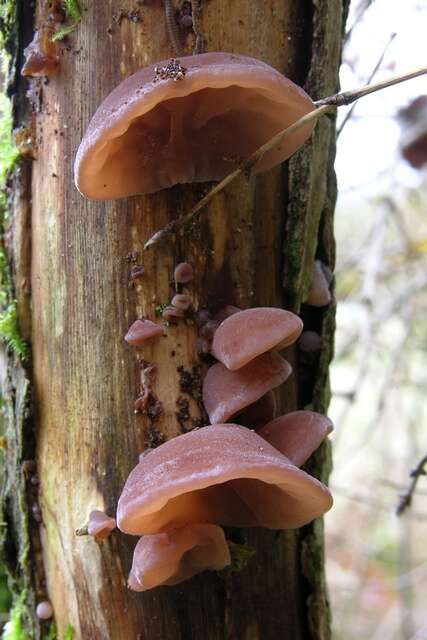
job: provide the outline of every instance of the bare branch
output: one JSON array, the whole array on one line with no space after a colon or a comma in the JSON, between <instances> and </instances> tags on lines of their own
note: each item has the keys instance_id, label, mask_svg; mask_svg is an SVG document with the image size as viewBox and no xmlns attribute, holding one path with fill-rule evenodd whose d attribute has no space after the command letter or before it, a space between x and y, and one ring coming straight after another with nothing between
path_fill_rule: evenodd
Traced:
<instances>
[{"instance_id":1,"label":"bare branch","mask_svg":"<svg viewBox=\"0 0 427 640\"><path fill-rule=\"evenodd\" d=\"M383 61L386 53L390 45L396 37L397 33L392 33L371 73L367 80L368 84L371 83L376 74L380 68ZM351 118L358 102L354 102L346 114L340 126L337 130L336 137L338 138L342 131L344 127Z\"/></svg>"},{"instance_id":2,"label":"bare branch","mask_svg":"<svg viewBox=\"0 0 427 640\"><path fill-rule=\"evenodd\" d=\"M410 472L411 481L407 490L401 495L396 511L397 515L400 516L411 504L414 492L416 488L419 478L423 475L427 475L427 472L425 468L427 464L427 455L425 455L419 462L415 468Z\"/></svg>"},{"instance_id":3,"label":"bare branch","mask_svg":"<svg viewBox=\"0 0 427 640\"><path fill-rule=\"evenodd\" d=\"M384 81L354 90L336 94L315 102L316 109L307 114L287 128L278 133L253 153L235 170L214 186L212 190L197 203L189 213L171 222L152 236L144 245L144 251L169 237L174 236L180 229L189 225L194 221L204 207L212 200L215 195L221 191L240 175L250 173L254 165L269 151L277 146L296 131L326 114L335 111L338 107L351 104L360 98L372 93L427 73L427 66L406 74L397 76Z\"/></svg>"},{"instance_id":4,"label":"bare branch","mask_svg":"<svg viewBox=\"0 0 427 640\"><path fill-rule=\"evenodd\" d=\"M423 67L409 73L393 77L387 80L382 81L378 83L370 84L358 89L342 92L315 102L316 107L320 107L324 105L334 105L338 107L351 104L362 97L378 91L414 78L423 75L427 74L427 67Z\"/></svg>"}]
</instances>

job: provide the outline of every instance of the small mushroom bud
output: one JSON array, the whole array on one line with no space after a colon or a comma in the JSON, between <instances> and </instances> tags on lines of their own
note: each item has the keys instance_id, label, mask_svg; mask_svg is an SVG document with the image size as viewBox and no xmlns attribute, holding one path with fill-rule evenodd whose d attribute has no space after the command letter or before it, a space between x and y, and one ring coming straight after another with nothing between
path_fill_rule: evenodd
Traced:
<instances>
[{"instance_id":1,"label":"small mushroom bud","mask_svg":"<svg viewBox=\"0 0 427 640\"><path fill-rule=\"evenodd\" d=\"M222 308L215 314L214 319L218 321L219 322L223 322L225 319L238 312L242 310L241 309L235 306L231 305L227 305Z\"/></svg>"},{"instance_id":2,"label":"small mushroom bud","mask_svg":"<svg viewBox=\"0 0 427 640\"><path fill-rule=\"evenodd\" d=\"M194 270L192 265L188 262L184 262L179 264L175 267L174 274L174 279L177 284L185 284L193 280L194 274Z\"/></svg>"},{"instance_id":3,"label":"small mushroom bud","mask_svg":"<svg viewBox=\"0 0 427 640\"><path fill-rule=\"evenodd\" d=\"M211 347L211 342L208 340L204 338L198 338L196 341L196 345L197 353L200 354L206 354L210 353Z\"/></svg>"},{"instance_id":4,"label":"small mushroom bud","mask_svg":"<svg viewBox=\"0 0 427 640\"><path fill-rule=\"evenodd\" d=\"M107 538L116 527L116 520L108 516L102 511L98 510L90 511L88 525L88 535L94 536L97 540L98 539L102 540Z\"/></svg>"},{"instance_id":5,"label":"small mushroom bud","mask_svg":"<svg viewBox=\"0 0 427 640\"><path fill-rule=\"evenodd\" d=\"M150 389L144 389L143 393L135 400L134 407L135 412L138 413L146 411L148 407L151 397L151 393Z\"/></svg>"},{"instance_id":6,"label":"small mushroom bud","mask_svg":"<svg viewBox=\"0 0 427 640\"><path fill-rule=\"evenodd\" d=\"M314 264L311 289L306 302L309 305L319 307L327 306L330 302L331 296L329 289L329 283L322 264L320 260L316 260Z\"/></svg>"},{"instance_id":7,"label":"small mushroom bud","mask_svg":"<svg viewBox=\"0 0 427 640\"><path fill-rule=\"evenodd\" d=\"M333 273L331 268L327 265L322 262L320 262L322 270L329 285L331 282L333 277Z\"/></svg>"},{"instance_id":8,"label":"small mushroom bud","mask_svg":"<svg viewBox=\"0 0 427 640\"><path fill-rule=\"evenodd\" d=\"M202 309L197 312L196 317L196 324L199 328L201 327L208 322L211 318L212 317L210 312L206 309Z\"/></svg>"},{"instance_id":9,"label":"small mushroom bud","mask_svg":"<svg viewBox=\"0 0 427 640\"><path fill-rule=\"evenodd\" d=\"M36 463L34 460L28 459L23 461L22 466L22 471L23 471L25 475L33 473L36 469Z\"/></svg>"},{"instance_id":10,"label":"small mushroom bud","mask_svg":"<svg viewBox=\"0 0 427 640\"><path fill-rule=\"evenodd\" d=\"M304 331L301 335L298 344L301 351L309 353L319 351L321 347L321 338L319 334L313 331Z\"/></svg>"},{"instance_id":11,"label":"small mushroom bud","mask_svg":"<svg viewBox=\"0 0 427 640\"><path fill-rule=\"evenodd\" d=\"M53 609L52 604L48 601L47 600L39 603L36 608L36 613L37 617L41 620L47 620L53 617Z\"/></svg>"},{"instance_id":12,"label":"small mushroom bud","mask_svg":"<svg viewBox=\"0 0 427 640\"><path fill-rule=\"evenodd\" d=\"M163 327L149 320L143 320L139 319L132 324L124 338L127 343L134 346L138 346L150 341L159 336L164 335Z\"/></svg>"},{"instance_id":13,"label":"small mushroom bud","mask_svg":"<svg viewBox=\"0 0 427 640\"><path fill-rule=\"evenodd\" d=\"M163 310L162 315L163 319L167 321L171 321L185 317L184 316L184 311L171 305L169 305Z\"/></svg>"},{"instance_id":14,"label":"small mushroom bud","mask_svg":"<svg viewBox=\"0 0 427 640\"><path fill-rule=\"evenodd\" d=\"M33 517L35 521L39 523L42 522L42 515L40 507L38 503L34 503L31 508L31 512Z\"/></svg>"},{"instance_id":15,"label":"small mushroom bud","mask_svg":"<svg viewBox=\"0 0 427 640\"><path fill-rule=\"evenodd\" d=\"M143 266L141 265L136 265L131 268L130 272L130 276L131 280L135 280L140 279L144 276L145 270Z\"/></svg>"},{"instance_id":16,"label":"small mushroom bud","mask_svg":"<svg viewBox=\"0 0 427 640\"><path fill-rule=\"evenodd\" d=\"M171 304L175 307L184 311L185 311L189 310L192 304L192 300L190 296L186 294L176 294L172 299Z\"/></svg>"},{"instance_id":17,"label":"small mushroom bud","mask_svg":"<svg viewBox=\"0 0 427 640\"><path fill-rule=\"evenodd\" d=\"M206 339L208 340L212 340L214 336L216 331L218 328L220 323L218 321L214 320L209 320L201 327L199 333L201 337Z\"/></svg>"},{"instance_id":18,"label":"small mushroom bud","mask_svg":"<svg viewBox=\"0 0 427 640\"><path fill-rule=\"evenodd\" d=\"M145 385L149 386L154 382L157 372L157 366L152 364L149 364L143 368L143 380Z\"/></svg>"},{"instance_id":19,"label":"small mushroom bud","mask_svg":"<svg viewBox=\"0 0 427 640\"><path fill-rule=\"evenodd\" d=\"M179 20L180 25L184 28L191 28L193 25L193 20L191 15L187 14L186 14L182 16L181 17Z\"/></svg>"}]
</instances>

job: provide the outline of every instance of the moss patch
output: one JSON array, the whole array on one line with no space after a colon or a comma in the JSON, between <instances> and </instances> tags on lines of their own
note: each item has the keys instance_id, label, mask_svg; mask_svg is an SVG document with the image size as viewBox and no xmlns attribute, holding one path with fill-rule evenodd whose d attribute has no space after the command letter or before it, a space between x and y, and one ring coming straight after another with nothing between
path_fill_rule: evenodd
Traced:
<instances>
[{"instance_id":1,"label":"moss patch","mask_svg":"<svg viewBox=\"0 0 427 640\"><path fill-rule=\"evenodd\" d=\"M63 27L56 31L52 37L52 41L59 41L63 39L70 34L76 29L82 18L82 13L79 4L77 0L64 0L62 4L68 23Z\"/></svg>"},{"instance_id":2,"label":"moss patch","mask_svg":"<svg viewBox=\"0 0 427 640\"><path fill-rule=\"evenodd\" d=\"M0 339L4 341L9 348L24 362L29 359L29 348L27 343L22 338L19 333L16 303L14 300L4 312L0 313Z\"/></svg>"}]
</instances>

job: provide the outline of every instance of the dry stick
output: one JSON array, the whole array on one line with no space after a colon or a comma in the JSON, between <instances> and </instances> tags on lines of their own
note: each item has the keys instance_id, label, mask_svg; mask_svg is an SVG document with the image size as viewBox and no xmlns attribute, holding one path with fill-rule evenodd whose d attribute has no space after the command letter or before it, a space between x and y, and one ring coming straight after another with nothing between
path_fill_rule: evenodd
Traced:
<instances>
[{"instance_id":1,"label":"dry stick","mask_svg":"<svg viewBox=\"0 0 427 640\"><path fill-rule=\"evenodd\" d=\"M427 475L425 468L427 464L427 455L425 455L420 461L415 468L411 471L410 476L412 479L410 484L407 490L400 497L399 503L396 509L397 516L400 516L411 504L413 495L417 485L419 479L421 475Z\"/></svg>"},{"instance_id":2,"label":"dry stick","mask_svg":"<svg viewBox=\"0 0 427 640\"><path fill-rule=\"evenodd\" d=\"M394 77L390 79L355 90L335 94L314 103L315 110L307 114L287 128L279 132L242 162L238 168L228 175L210 190L192 209L189 213L171 222L152 236L144 245L144 251L168 237L175 235L182 228L192 223L201 211L214 197L234 180L242 174L248 174L256 163L269 151L277 146L296 131L326 114L335 111L338 107L350 104L363 97L372 93L427 73L427 66L410 73Z\"/></svg>"}]
</instances>

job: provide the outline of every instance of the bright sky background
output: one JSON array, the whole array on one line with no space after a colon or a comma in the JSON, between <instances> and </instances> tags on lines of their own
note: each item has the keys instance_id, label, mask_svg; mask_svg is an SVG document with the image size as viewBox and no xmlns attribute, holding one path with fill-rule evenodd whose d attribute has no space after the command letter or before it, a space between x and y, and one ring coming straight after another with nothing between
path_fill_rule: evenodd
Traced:
<instances>
[{"instance_id":1,"label":"bright sky background","mask_svg":"<svg viewBox=\"0 0 427 640\"><path fill-rule=\"evenodd\" d=\"M414 187L420 179L420 172L413 171L398 155L399 127L393 116L419 94L427 94L427 75L363 98L357 105L352 118L345 126L339 140L336 168L341 192L355 189L363 185L369 193L382 192L390 183L391 173L394 172L394 180ZM341 72L341 86L343 90L353 89L365 83L381 56L393 32L397 36L387 49L380 71L376 74L374 82L396 75L402 74L427 65L427 0L375 0L365 13L349 42ZM352 25L357 2L353 4L353 9L349 17L348 28ZM343 107L339 112L340 122L346 113ZM357 76L349 66L354 65L357 69Z\"/></svg>"}]
</instances>

